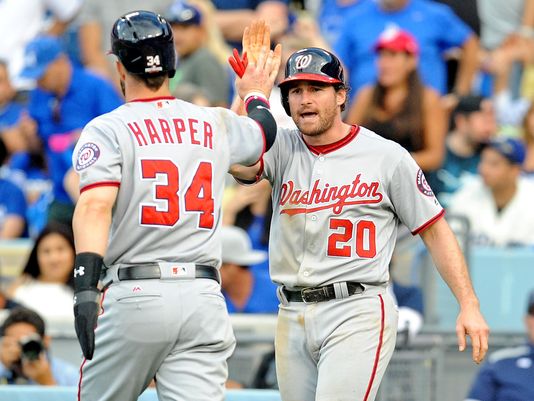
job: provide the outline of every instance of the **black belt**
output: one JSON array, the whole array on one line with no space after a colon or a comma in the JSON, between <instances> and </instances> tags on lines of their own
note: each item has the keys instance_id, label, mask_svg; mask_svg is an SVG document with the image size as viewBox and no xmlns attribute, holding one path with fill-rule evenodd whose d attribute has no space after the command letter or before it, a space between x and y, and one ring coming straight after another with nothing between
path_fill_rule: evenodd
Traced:
<instances>
[{"instance_id":1,"label":"black belt","mask_svg":"<svg viewBox=\"0 0 534 401\"><path fill-rule=\"evenodd\" d=\"M123 266L118 269L118 279L122 281L127 280L160 279L161 277L160 265L156 264L141 264L143 265ZM215 280L220 283L219 275L217 269L212 266L195 264L195 278L202 278Z\"/></svg>"},{"instance_id":2,"label":"black belt","mask_svg":"<svg viewBox=\"0 0 534 401\"><path fill-rule=\"evenodd\" d=\"M283 291L288 301L293 302L316 303L336 299L336 296L333 283L322 287L309 287L298 290L290 290L284 287L283 286ZM349 297L351 295L362 293L365 287L361 284L356 282L346 282Z\"/></svg>"}]
</instances>

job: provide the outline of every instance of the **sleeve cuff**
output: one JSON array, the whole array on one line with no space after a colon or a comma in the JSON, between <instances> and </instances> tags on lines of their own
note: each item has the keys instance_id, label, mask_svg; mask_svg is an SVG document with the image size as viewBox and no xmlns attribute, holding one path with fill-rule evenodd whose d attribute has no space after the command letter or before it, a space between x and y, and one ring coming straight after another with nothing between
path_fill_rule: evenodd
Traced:
<instances>
[{"instance_id":1,"label":"sleeve cuff","mask_svg":"<svg viewBox=\"0 0 534 401\"><path fill-rule=\"evenodd\" d=\"M89 184L80 188L80 194L88 190L92 189L96 187L109 186L120 187L120 182L112 181L102 181L104 182L99 182L91 184Z\"/></svg>"},{"instance_id":2,"label":"sleeve cuff","mask_svg":"<svg viewBox=\"0 0 534 401\"><path fill-rule=\"evenodd\" d=\"M414 236L422 233L442 217L445 215L445 210L443 209L442 208L440 212L425 223L413 231L411 232Z\"/></svg>"}]
</instances>

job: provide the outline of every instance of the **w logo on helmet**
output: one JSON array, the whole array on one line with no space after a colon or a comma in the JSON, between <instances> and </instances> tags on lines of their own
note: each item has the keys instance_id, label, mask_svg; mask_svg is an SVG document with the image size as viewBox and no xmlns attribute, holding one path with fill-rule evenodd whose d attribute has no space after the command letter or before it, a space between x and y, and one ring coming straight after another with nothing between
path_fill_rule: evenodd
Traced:
<instances>
[{"instance_id":1,"label":"w logo on helmet","mask_svg":"<svg viewBox=\"0 0 534 401\"><path fill-rule=\"evenodd\" d=\"M297 70L301 70L307 68L310 64L312 61L312 56L311 54L307 54L305 55L300 55L295 58L295 65Z\"/></svg>"}]
</instances>

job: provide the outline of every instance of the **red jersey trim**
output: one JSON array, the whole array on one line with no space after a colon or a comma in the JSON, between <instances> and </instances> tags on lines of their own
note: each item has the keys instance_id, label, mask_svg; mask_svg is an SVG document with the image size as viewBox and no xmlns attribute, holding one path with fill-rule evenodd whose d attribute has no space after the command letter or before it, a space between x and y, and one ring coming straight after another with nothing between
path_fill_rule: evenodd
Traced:
<instances>
[{"instance_id":1,"label":"red jersey trim","mask_svg":"<svg viewBox=\"0 0 534 401\"><path fill-rule=\"evenodd\" d=\"M380 303L381 313L381 323L378 343L376 351L375 356L372 373L371 374L363 401L367 401L375 378L378 367L378 363L380 358L380 354L383 343L383 336L385 324L385 314L384 301L382 295L378 295Z\"/></svg>"},{"instance_id":2,"label":"red jersey trim","mask_svg":"<svg viewBox=\"0 0 534 401\"><path fill-rule=\"evenodd\" d=\"M107 186L121 187L120 186L120 182L110 181L106 181L104 182L100 182L92 184L90 184L80 189L80 194L85 191L96 187Z\"/></svg>"},{"instance_id":3,"label":"red jersey trim","mask_svg":"<svg viewBox=\"0 0 534 401\"><path fill-rule=\"evenodd\" d=\"M442 217L443 217L445 213L445 209L442 209L438 214L433 217L428 221L412 232L412 235L415 235L420 234Z\"/></svg>"},{"instance_id":4,"label":"red jersey trim","mask_svg":"<svg viewBox=\"0 0 534 401\"><path fill-rule=\"evenodd\" d=\"M80 376L78 384L77 401L81 401L81 390L83 375L83 368L88 359L84 358L80 367L79 372L80 372ZM104 311L103 304L106 293L109 287L103 291L102 296L100 302L100 312L98 315L99 317L103 315ZM97 326L95 327L95 331L98 324L98 319L97 321Z\"/></svg>"},{"instance_id":5,"label":"red jersey trim","mask_svg":"<svg viewBox=\"0 0 534 401\"><path fill-rule=\"evenodd\" d=\"M176 98L172 96L162 96L160 97L146 98L142 98L134 99L128 102L150 102L160 100L175 100Z\"/></svg>"},{"instance_id":6,"label":"red jersey trim","mask_svg":"<svg viewBox=\"0 0 534 401\"><path fill-rule=\"evenodd\" d=\"M309 150L316 155L321 154L326 154L334 151L344 146L350 142L356 137L360 130L360 126L356 125L352 125L350 132L343 138L333 143L325 145L318 145L314 146L308 144L304 141Z\"/></svg>"}]
</instances>

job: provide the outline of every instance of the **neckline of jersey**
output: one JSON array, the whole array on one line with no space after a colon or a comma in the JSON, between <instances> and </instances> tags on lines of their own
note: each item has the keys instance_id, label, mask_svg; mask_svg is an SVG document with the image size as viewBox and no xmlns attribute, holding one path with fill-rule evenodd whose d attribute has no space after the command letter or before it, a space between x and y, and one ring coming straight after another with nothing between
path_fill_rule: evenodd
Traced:
<instances>
[{"instance_id":1,"label":"neckline of jersey","mask_svg":"<svg viewBox=\"0 0 534 401\"><path fill-rule=\"evenodd\" d=\"M148 102L164 100L175 100L176 98L172 96L160 96L162 97L144 98L139 98L131 100L130 102Z\"/></svg>"},{"instance_id":2,"label":"neckline of jersey","mask_svg":"<svg viewBox=\"0 0 534 401\"><path fill-rule=\"evenodd\" d=\"M343 138L333 143L324 145L318 145L314 146L309 144L304 141L309 150L313 153L317 155L330 153L344 146L350 142L356 137L360 130L360 126L356 125L352 125L351 129L347 135Z\"/></svg>"}]
</instances>

